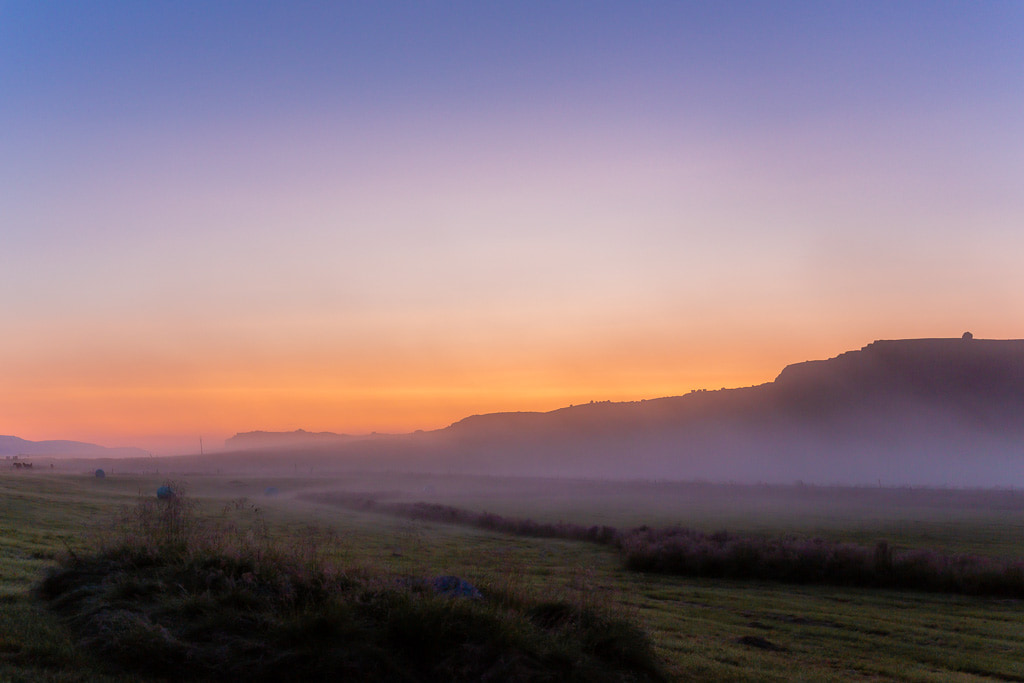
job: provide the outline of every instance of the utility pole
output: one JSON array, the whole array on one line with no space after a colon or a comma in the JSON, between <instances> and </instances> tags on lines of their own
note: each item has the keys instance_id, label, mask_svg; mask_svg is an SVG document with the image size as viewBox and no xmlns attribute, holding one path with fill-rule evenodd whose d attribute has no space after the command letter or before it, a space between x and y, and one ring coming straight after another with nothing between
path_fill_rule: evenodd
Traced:
<instances>
[{"instance_id":1,"label":"utility pole","mask_svg":"<svg viewBox=\"0 0 1024 683\"><path fill-rule=\"evenodd\" d=\"M200 435L199 441L200 439L200 444L201 456L204 455L202 438Z\"/></svg>"}]
</instances>

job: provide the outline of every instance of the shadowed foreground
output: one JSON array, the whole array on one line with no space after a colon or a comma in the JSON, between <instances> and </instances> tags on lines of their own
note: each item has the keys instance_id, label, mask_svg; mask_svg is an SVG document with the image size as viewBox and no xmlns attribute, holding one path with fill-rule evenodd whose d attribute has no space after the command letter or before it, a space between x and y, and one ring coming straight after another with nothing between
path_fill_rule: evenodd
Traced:
<instances>
[{"instance_id":1,"label":"shadowed foreground","mask_svg":"<svg viewBox=\"0 0 1024 683\"><path fill-rule=\"evenodd\" d=\"M430 582L413 578L397 581L381 576L340 571L324 560L327 536L307 536L302 545L284 547L271 542L259 522L242 528L198 518L189 502L178 497L165 501L142 500L117 526L121 531L92 556L70 556L38 585L36 595L64 620L78 644L99 657L112 672L192 680L203 679L416 681L420 680L643 681L664 679L645 633L627 622L565 602L530 602L506 591L482 589L483 599L452 598L436 591Z\"/></svg>"}]
</instances>

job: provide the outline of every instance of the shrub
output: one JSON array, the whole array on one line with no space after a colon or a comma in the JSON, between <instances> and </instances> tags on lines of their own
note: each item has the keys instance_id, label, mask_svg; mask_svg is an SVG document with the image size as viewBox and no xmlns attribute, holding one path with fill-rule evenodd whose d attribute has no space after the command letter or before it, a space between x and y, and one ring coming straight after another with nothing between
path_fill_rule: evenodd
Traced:
<instances>
[{"instance_id":1,"label":"shrub","mask_svg":"<svg viewBox=\"0 0 1024 683\"><path fill-rule=\"evenodd\" d=\"M641 527L619 536L618 542L626 567L633 570L684 575L772 580L800 583L885 587L1013 597L1024 597L1024 562L967 555L944 555L930 550L915 550L898 553L884 540L872 547L816 539L744 537L721 532L709 535L680 527L657 529Z\"/></svg>"},{"instance_id":2,"label":"shrub","mask_svg":"<svg viewBox=\"0 0 1024 683\"><path fill-rule=\"evenodd\" d=\"M169 501L144 500L123 514L92 556L69 556L36 587L37 598L61 616L80 647L94 654L117 674L188 680L293 680L430 681L437 680L636 681L664 679L649 640L641 630L609 614L564 603L538 603L505 594L475 600L447 597L429 589L427 581L396 582L388 577L349 573L329 562L334 536L312 530L291 546L273 543L261 517L239 525L200 516L188 499L180 495ZM243 501L235 502L236 510L255 511ZM431 514L451 515L451 510L427 510Z\"/></svg>"},{"instance_id":3,"label":"shrub","mask_svg":"<svg viewBox=\"0 0 1024 683\"><path fill-rule=\"evenodd\" d=\"M325 493L306 496L308 500L356 510L371 510L412 519L470 526L492 531L522 536L586 541L606 545L614 545L620 533L614 526L585 526L562 522L546 523L527 518L505 517L485 511L478 513L461 508L424 502L409 503L383 503L364 495L350 495L335 493Z\"/></svg>"}]
</instances>

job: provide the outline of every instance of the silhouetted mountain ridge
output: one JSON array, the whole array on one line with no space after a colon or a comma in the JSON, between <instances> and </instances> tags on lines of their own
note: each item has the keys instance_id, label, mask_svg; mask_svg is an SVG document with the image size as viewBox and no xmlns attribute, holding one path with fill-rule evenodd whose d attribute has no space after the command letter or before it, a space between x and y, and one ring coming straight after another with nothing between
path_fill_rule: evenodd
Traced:
<instances>
[{"instance_id":1,"label":"silhouetted mountain ridge","mask_svg":"<svg viewBox=\"0 0 1024 683\"><path fill-rule=\"evenodd\" d=\"M627 477L837 483L900 483L978 485L1024 484L1024 340L957 339L882 340L827 360L809 361L786 366L775 381L753 387L692 392L686 395L630 402L596 402L545 412L510 412L470 416L437 431L334 443L332 454L352 462L465 472L557 476Z\"/></svg>"},{"instance_id":2,"label":"silhouetted mountain ridge","mask_svg":"<svg viewBox=\"0 0 1024 683\"><path fill-rule=\"evenodd\" d=\"M137 448L127 447L110 448L91 443L63 440L30 441L14 436L0 435L0 456L44 456L116 457L137 457L147 455L146 451Z\"/></svg>"},{"instance_id":3,"label":"silhouetted mountain ridge","mask_svg":"<svg viewBox=\"0 0 1024 683\"><path fill-rule=\"evenodd\" d=\"M1020 420L1024 415L1024 340L955 339L882 340L826 360L806 361L786 366L774 382L752 387L692 392L686 395L630 402L596 402L545 412L512 412L470 416L453 424L446 430L477 435L492 432L514 433L524 430L560 431L581 428L609 431L624 426L665 426L687 420L793 419L810 422L828 416L842 418L863 413L896 410L913 403L918 408L950 413L961 419L981 419L987 423L1003 423L1007 427L1022 427Z\"/></svg>"},{"instance_id":4,"label":"silhouetted mountain ridge","mask_svg":"<svg viewBox=\"0 0 1024 683\"><path fill-rule=\"evenodd\" d=\"M301 429L288 432L279 432L257 431L238 433L225 441L225 446L229 449L256 449L280 447L294 445L306 445L312 443L331 443L347 441L356 438L346 434L339 434L331 432L311 432Z\"/></svg>"},{"instance_id":5,"label":"silhouetted mountain ridge","mask_svg":"<svg viewBox=\"0 0 1024 683\"><path fill-rule=\"evenodd\" d=\"M1024 340L934 339L877 341L858 351L848 352L827 361L810 361L787 366L774 383L782 393L791 397L804 396L817 398L839 396L846 400L892 396L917 399L938 404L967 405L978 402L991 403L1009 401L1019 404L1024 400Z\"/></svg>"}]
</instances>

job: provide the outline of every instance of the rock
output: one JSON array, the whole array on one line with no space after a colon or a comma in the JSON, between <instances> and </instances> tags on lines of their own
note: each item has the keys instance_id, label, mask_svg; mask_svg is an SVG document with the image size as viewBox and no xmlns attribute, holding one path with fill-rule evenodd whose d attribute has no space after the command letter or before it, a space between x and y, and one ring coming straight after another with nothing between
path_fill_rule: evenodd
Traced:
<instances>
[{"instance_id":1,"label":"rock","mask_svg":"<svg viewBox=\"0 0 1024 683\"><path fill-rule=\"evenodd\" d=\"M436 577L431 581L431 585L436 593L452 597L463 597L471 599L482 599L482 594L472 584L456 576L447 575Z\"/></svg>"}]
</instances>

